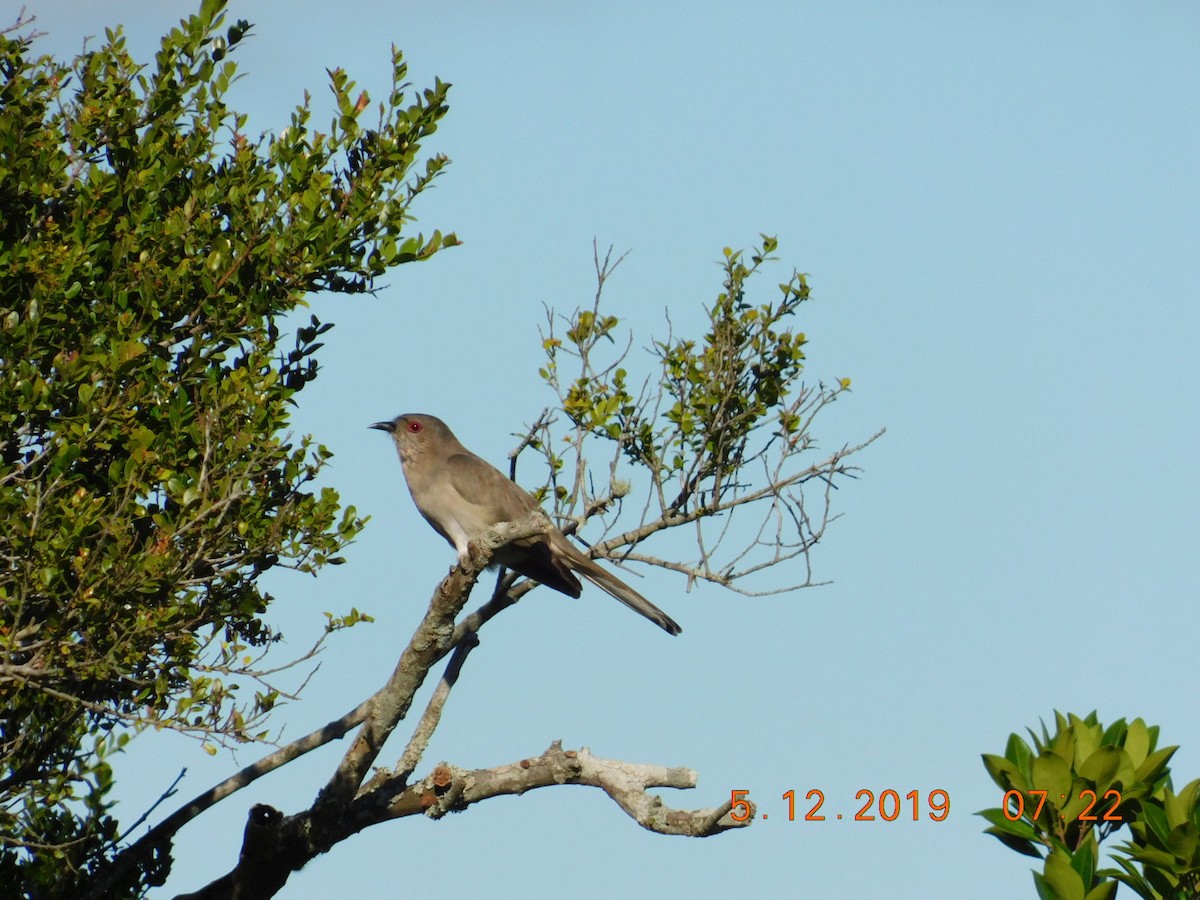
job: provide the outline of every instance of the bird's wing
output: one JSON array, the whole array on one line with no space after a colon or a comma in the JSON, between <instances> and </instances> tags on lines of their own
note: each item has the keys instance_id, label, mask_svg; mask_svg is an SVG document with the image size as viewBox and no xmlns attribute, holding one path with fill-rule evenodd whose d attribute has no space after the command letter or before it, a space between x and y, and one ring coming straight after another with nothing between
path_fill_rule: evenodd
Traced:
<instances>
[{"instance_id":1,"label":"bird's wing","mask_svg":"<svg viewBox=\"0 0 1200 900\"><path fill-rule=\"evenodd\" d=\"M448 458L447 465L452 487L468 503L480 509L482 515L487 518L487 527L503 522L513 521L525 515L536 506L534 498L484 460L470 453L455 453Z\"/></svg>"},{"instance_id":2,"label":"bird's wing","mask_svg":"<svg viewBox=\"0 0 1200 900\"><path fill-rule=\"evenodd\" d=\"M447 462L451 486L465 502L461 508L460 522L471 536L478 536L497 523L517 521L537 507L536 499L487 462L469 452L452 455ZM573 597L579 597L581 587L568 566L563 564L551 551L550 542L544 534L516 540L497 550L493 558L496 563ZM461 515L471 515L471 522L461 521Z\"/></svg>"}]
</instances>

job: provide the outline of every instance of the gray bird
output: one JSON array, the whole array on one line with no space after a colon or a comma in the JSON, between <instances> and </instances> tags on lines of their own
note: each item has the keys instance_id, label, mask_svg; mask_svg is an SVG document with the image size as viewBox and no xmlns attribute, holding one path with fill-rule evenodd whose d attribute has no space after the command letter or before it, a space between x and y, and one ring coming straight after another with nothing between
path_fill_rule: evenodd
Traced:
<instances>
[{"instance_id":1,"label":"gray bird","mask_svg":"<svg viewBox=\"0 0 1200 900\"><path fill-rule=\"evenodd\" d=\"M536 499L493 466L466 449L439 418L422 414L403 414L391 421L375 423L369 427L392 434L414 504L429 524L457 549L460 560L466 560L469 542L480 537L497 524L519 520L537 507ZM664 612L580 551L560 530L552 526L547 534L516 540L496 550L493 562L577 599L582 587L576 573L673 635L681 632L680 626Z\"/></svg>"}]
</instances>

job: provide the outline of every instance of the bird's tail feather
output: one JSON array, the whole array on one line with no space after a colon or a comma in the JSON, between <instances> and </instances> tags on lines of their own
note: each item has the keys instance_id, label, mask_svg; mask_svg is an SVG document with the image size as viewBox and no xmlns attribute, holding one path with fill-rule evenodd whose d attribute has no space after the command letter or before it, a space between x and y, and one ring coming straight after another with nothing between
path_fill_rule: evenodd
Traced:
<instances>
[{"instance_id":1,"label":"bird's tail feather","mask_svg":"<svg viewBox=\"0 0 1200 900\"><path fill-rule=\"evenodd\" d=\"M633 610L656 624L672 635L678 635L682 629L672 618L632 588L604 569L597 565L589 559L586 565L578 563L572 567L582 576Z\"/></svg>"}]
</instances>

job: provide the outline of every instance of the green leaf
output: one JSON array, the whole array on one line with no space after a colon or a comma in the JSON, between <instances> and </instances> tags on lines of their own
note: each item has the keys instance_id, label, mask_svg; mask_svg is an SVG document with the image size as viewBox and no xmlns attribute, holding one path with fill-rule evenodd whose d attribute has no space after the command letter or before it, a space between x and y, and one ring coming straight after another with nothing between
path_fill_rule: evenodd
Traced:
<instances>
[{"instance_id":1,"label":"green leaf","mask_svg":"<svg viewBox=\"0 0 1200 900\"><path fill-rule=\"evenodd\" d=\"M1169 838L1171 827L1165 812L1156 802L1146 802L1143 806L1139 816L1139 820L1149 826L1152 834L1157 838L1157 842L1160 847L1165 847Z\"/></svg>"},{"instance_id":2,"label":"green leaf","mask_svg":"<svg viewBox=\"0 0 1200 900\"><path fill-rule=\"evenodd\" d=\"M1191 821L1172 829L1167 841L1167 849L1189 868L1200 863L1200 855L1197 851L1200 846L1200 829Z\"/></svg>"},{"instance_id":3,"label":"green leaf","mask_svg":"<svg viewBox=\"0 0 1200 900\"><path fill-rule=\"evenodd\" d=\"M985 833L995 836L1002 844L1019 853L1038 859L1042 858L1037 845L1030 840L1019 837L999 827L994 826L985 829Z\"/></svg>"},{"instance_id":4,"label":"green leaf","mask_svg":"<svg viewBox=\"0 0 1200 900\"><path fill-rule=\"evenodd\" d=\"M1056 849L1045 860L1043 875L1056 900L1085 900L1085 888L1079 873L1075 871L1067 854Z\"/></svg>"},{"instance_id":5,"label":"green leaf","mask_svg":"<svg viewBox=\"0 0 1200 900\"><path fill-rule=\"evenodd\" d=\"M1002 808L994 808L981 811L977 814L989 821L1000 831L1008 833L1021 838L1035 840L1039 838L1039 833L1024 819L1009 819Z\"/></svg>"},{"instance_id":6,"label":"green leaf","mask_svg":"<svg viewBox=\"0 0 1200 900\"><path fill-rule=\"evenodd\" d=\"M1034 755L1026 742L1016 733L1011 733L1006 744L1005 757L1015 764L1027 780L1031 776L1031 762Z\"/></svg>"},{"instance_id":7,"label":"green leaf","mask_svg":"<svg viewBox=\"0 0 1200 900\"><path fill-rule=\"evenodd\" d=\"M1135 768L1140 767L1150 753L1150 734L1145 722L1139 717L1129 723L1124 742L1124 748Z\"/></svg>"},{"instance_id":8,"label":"green leaf","mask_svg":"<svg viewBox=\"0 0 1200 900\"><path fill-rule=\"evenodd\" d=\"M1069 764L1057 753L1047 752L1038 756L1032 763L1032 789L1047 791L1048 803L1058 803L1071 798L1072 776Z\"/></svg>"},{"instance_id":9,"label":"green leaf","mask_svg":"<svg viewBox=\"0 0 1200 900\"><path fill-rule=\"evenodd\" d=\"M1119 882L1114 880L1101 882L1094 887L1085 895L1085 900L1113 900L1117 895Z\"/></svg>"},{"instance_id":10,"label":"green leaf","mask_svg":"<svg viewBox=\"0 0 1200 900\"><path fill-rule=\"evenodd\" d=\"M1138 766L1135 775L1136 781L1152 783L1156 782L1169 771L1168 766L1170 760L1178 748L1176 745L1151 752Z\"/></svg>"},{"instance_id":11,"label":"green leaf","mask_svg":"<svg viewBox=\"0 0 1200 900\"><path fill-rule=\"evenodd\" d=\"M1129 767L1129 758L1127 753L1121 748L1113 746L1102 746L1089 756L1079 768L1078 775L1094 783L1102 791L1112 784L1123 766Z\"/></svg>"},{"instance_id":12,"label":"green leaf","mask_svg":"<svg viewBox=\"0 0 1200 900\"><path fill-rule=\"evenodd\" d=\"M1198 803L1200 799L1200 779L1190 782L1176 795L1169 790L1165 790L1162 802L1168 826L1174 828L1185 823L1190 822L1200 825L1200 807Z\"/></svg>"}]
</instances>

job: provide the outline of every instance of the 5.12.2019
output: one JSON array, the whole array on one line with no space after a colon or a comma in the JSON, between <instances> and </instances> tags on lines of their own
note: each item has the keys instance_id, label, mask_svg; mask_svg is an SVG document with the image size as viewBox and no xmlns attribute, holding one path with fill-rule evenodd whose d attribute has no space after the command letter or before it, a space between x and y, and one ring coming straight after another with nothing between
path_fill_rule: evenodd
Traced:
<instances>
[{"instance_id":1,"label":"5.12.2019","mask_svg":"<svg viewBox=\"0 0 1200 900\"><path fill-rule=\"evenodd\" d=\"M855 799L863 804L852 817L852 821L895 821L911 809L911 821L919 821L924 808L921 802L921 792L914 789L902 796L895 790L887 789L880 792L877 800L875 792L863 788L855 794ZM932 821L946 821L950 810L949 793L941 788L926 793L927 817ZM749 790L731 790L730 815L735 822L746 822L755 816L756 807L748 798ZM802 821L815 822L827 821L827 815L821 811L826 799L824 792L818 789L811 789L803 797L811 806L802 817ZM794 822L796 818L796 791L790 789L782 794L781 799L787 801L787 819ZM842 820L844 815L837 813L832 818ZM763 812L760 818L767 819L769 813Z\"/></svg>"}]
</instances>

